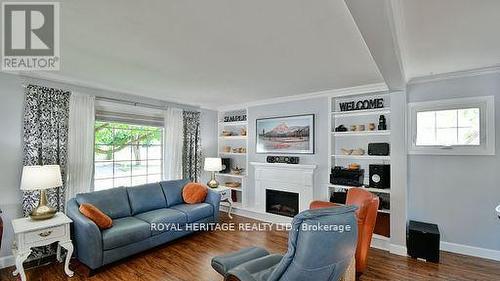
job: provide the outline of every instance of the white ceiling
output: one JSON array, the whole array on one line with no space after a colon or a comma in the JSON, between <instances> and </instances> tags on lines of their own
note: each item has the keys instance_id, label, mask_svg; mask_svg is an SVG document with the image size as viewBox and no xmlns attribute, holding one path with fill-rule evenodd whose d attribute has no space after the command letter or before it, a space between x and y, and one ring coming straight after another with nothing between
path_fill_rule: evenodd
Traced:
<instances>
[{"instance_id":1,"label":"white ceiling","mask_svg":"<svg viewBox=\"0 0 500 281\"><path fill-rule=\"evenodd\" d=\"M421 76L465 70L496 65L500 64L500 0L403 0L400 1L402 26L401 33L402 53L405 64L405 72L408 79Z\"/></svg>"},{"instance_id":2,"label":"white ceiling","mask_svg":"<svg viewBox=\"0 0 500 281\"><path fill-rule=\"evenodd\" d=\"M347 87L384 82L343 0L317 1L289 0L252 0L170 1L156 0L141 2L129 0L111 1L87 0L83 1L61 1L61 71L59 75L67 79L104 86L117 90L155 98L211 107Z\"/></svg>"}]
</instances>

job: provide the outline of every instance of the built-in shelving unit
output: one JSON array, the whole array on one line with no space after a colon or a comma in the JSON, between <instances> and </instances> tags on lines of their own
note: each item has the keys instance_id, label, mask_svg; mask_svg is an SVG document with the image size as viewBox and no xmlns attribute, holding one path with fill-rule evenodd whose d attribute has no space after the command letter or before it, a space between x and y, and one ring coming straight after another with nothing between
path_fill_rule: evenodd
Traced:
<instances>
[{"instance_id":1,"label":"built-in shelving unit","mask_svg":"<svg viewBox=\"0 0 500 281\"><path fill-rule=\"evenodd\" d=\"M220 185L225 186L232 190L233 207L237 208L241 208L248 205L247 184L248 159L247 155L248 143L248 121L231 121L225 122L225 117L247 115L247 109L234 109L236 110L220 111L218 118L218 157L231 159L230 160L231 171L237 166L244 169L241 174L234 174L233 172L225 173L216 173L217 180L219 181ZM239 182L241 186L237 187L226 186L227 182ZM243 148L245 152L235 152L234 149L240 149ZM232 135L226 135L222 132L230 133ZM227 151L229 147L231 149Z\"/></svg>"},{"instance_id":2,"label":"built-in shelving unit","mask_svg":"<svg viewBox=\"0 0 500 281\"><path fill-rule=\"evenodd\" d=\"M329 146L329 167L341 166L346 167L350 164L357 163L364 172L363 188L378 195L383 200L390 202L391 188L375 188L369 186L369 166L372 164L391 164L391 158L390 154L386 156L368 155L368 143L391 143L391 120L390 95L387 93L374 93L370 94L331 97L330 103L330 123ZM341 111L340 107L340 103L352 101L356 101L376 98L383 98L385 107L381 108L346 111ZM390 221L391 211L385 203L378 211L377 225L375 228L375 233L382 237L390 237ZM345 192L355 186L340 185L338 184L328 184L328 195L338 194L336 192ZM379 117L382 115L386 116L387 128L384 130L378 130ZM349 131L337 132L335 130L339 125L343 125ZM358 150L357 154L346 154L346 151L353 150ZM375 130L369 130L369 123L375 124ZM365 129L354 130L353 126L359 126Z\"/></svg>"}]
</instances>

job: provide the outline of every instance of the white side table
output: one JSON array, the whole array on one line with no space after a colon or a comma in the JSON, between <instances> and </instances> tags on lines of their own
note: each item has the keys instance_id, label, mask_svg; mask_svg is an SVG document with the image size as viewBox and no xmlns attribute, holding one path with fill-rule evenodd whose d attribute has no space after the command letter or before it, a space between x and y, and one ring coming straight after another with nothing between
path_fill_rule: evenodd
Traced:
<instances>
[{"instance_id":1,"label":"white side table","mask_svg":"<svg viewBox=\"0 0 500 281\"><path fill-rule=\"evenodd\" d=\"M26 277L23 266L23 263L32 252L32 248L36 247L45 246L58 241L57 256L57 260L62 263L61 254L61 247L66 249L68 251L66 257L64 267L65 272L70 278L75 273L69 269L69 264L73 251L73 245L70 238L70 224L72 220L59 211L53 218L39 221L28 218L24 218L12 220L12 223L15 236L13 248L13 252L15 257L15 261L16 269L13 273L14 276L20 274L21 280L26 281Z\"/></svg>"},{"instance_id":2,"label":"white side table","mask_svg":"<svg viewBox=\"0 0 500 281\"><path fill-rule=\"evenodd\" d=\"M228 215L231 220L232 218L231 214L233 203L231 196L231 189L227 187L223 186L220 186L216 188L211 188L211 190L218 192L221 196L221 202L228 202L229 206Z\"/></svg>"}]
</instances>

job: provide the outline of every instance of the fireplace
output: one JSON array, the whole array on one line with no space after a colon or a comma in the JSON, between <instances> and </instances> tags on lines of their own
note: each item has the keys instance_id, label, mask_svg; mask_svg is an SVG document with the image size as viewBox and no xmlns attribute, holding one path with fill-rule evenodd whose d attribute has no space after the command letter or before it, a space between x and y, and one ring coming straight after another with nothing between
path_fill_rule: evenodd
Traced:
<instances>
[{"instance_id":1,"label":"fireplace","mask_svg":"<svg viewBox=\"0 0 500 281\"><path fill-rule=\"evenodd\" d=\"M299 193L281 191L269 189L266 189L266 212L284 216L293 217L298 214L299 206Z\"/></svg>"}]
</instances>

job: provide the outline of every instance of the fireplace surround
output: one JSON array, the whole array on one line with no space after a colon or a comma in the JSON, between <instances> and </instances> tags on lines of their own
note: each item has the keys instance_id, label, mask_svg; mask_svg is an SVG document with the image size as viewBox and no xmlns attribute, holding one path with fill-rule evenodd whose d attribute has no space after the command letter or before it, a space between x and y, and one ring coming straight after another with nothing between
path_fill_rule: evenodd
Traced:
<instances>
[{"instance_id":1,"label":"fireplace surround","mask_svg":"<svg viewBox=\"0 0 500 281\"><path fill-rule=\"evenodd\" d=\"M273 163L251 162L250 164L255 168L255 207L257 211L271 215L279 215L289 217L289 215L282 214L282 210L275 212L269 212L267 196L268 190L285 192L283 194L293 193L297 195L297 199L298 209L296 213L306 210L309 204L313 199L314 173L317 165L293 164Z\"/></svg>"}]
</instances>

